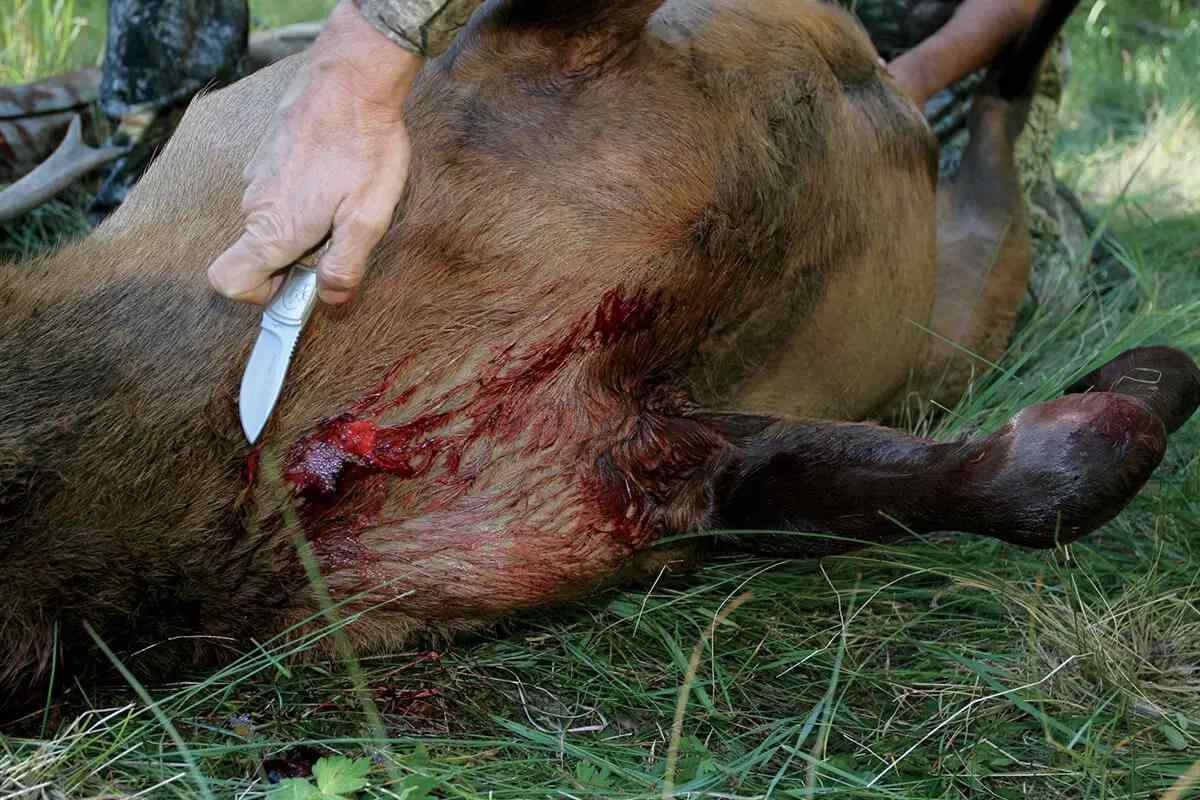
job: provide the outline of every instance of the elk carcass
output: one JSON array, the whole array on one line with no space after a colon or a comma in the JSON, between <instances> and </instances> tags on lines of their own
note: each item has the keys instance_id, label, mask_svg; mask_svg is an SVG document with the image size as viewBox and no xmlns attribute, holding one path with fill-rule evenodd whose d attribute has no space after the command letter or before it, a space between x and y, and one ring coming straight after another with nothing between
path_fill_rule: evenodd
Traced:
<instances>
[{"instance_id":1,"label":"elk carcass","mask_svg":"<svg viewBox=\"0 0 1200 800\"><path fill-rule=\"evenodd\" d=\"M274 420L253 450L240 432L235 395L261 312L214 296L204 268L240 235L242 173L297 62L291 58L193 104L178 132L125 205L90 237L39 261L2 267L0 289L0 675L8 688L37 681L57 652L60 675L96 659L83 622L123 654L159 642L131 663L137 671L209 659L228 641L275 633L320 611L292 534L303 535L335 600L355 596L351 610L381 604L347 631L361 649L391 648L422 632L470 630L515 610L549 604L731 548L799 556L828 554L914 530L970 531L1037 548L1070 541L1113 518L1162 459L1167 437L1200 403L1200 374L1188 356L1165 347L1135 350L1083 379L1063 397L1024 410L992 435L941 444L857 420L881 412L910 381L961 391L969 371L944 339L991 359L1003 349L1029 272L1030 246L1011 152L1040 55L1072 3L1054 0L975 101L969 150L956 177L936 186L936 144L918 109L896 88L853 17L821 2L690 0L558 3L508 0L483 6L453 48L423 71L406 108L415 154L407 195L354 303L318 311L298 351ZM664 536L711 532L659 547Z\"/></svg>"}]
</instances>

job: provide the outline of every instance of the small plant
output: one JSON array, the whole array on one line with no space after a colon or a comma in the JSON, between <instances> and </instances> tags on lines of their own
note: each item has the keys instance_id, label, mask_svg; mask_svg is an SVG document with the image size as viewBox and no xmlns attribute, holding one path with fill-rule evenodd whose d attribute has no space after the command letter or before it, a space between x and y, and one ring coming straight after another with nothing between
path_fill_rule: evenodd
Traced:
<instances>
[{"instance_id":1,"label":"small plant","mask_svg":"<svg viewBox=\"0 0 1200 800\"><path fill-rule=\"evenodd\" d=\"M270 793L269 800L352 800L367 784L366 775L372 766L368 758L351 759L341 756L321 757L314 765L312 771L315 784L304 778L291 778L281 781Z\"/></svg>"},{"instance_id":2,"label":"small plant","mask_svg":"<svg viewBox=\"0 0 1200 800\"><path fill-rule=\"evenodd\" d=\"M354 800L368 784L366 777L371 768L371 761L367 758L350 759L343 756L327 756L319 759L313 766L311 781L304 778L290 778L282 781L274 787L268 796L269 800ZM389 786L389 795L404 800L431 800L430 792L439 782L436 778L410 773L397 784Z\"/></svg>"}]
</instances>

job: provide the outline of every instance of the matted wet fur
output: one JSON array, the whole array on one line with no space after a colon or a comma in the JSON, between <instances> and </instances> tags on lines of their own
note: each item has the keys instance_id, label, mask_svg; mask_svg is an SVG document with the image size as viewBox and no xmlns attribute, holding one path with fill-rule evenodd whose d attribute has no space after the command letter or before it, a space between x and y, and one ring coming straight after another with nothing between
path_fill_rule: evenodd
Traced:
<instances>
[{"instance_id":1,"label":"matted wet fur","mask_svg":"<svg viewBox=\"0 0 1200 800\"><path fill-rule=\"evenodd\" d=\"M319 606L295 552L294 533L307 537L334 598L363 594L352 608L385 603L348 631L362 649L394 647L422 632L468 630L506 613L586 594L673 561L684 567L719 545L762 549L755 537L719 537L663 552L651 546L664 535L724 527L810 530L877 540L897 533L880 512L910 510L922 528L961 527L1041 547L1082 534L1116 514L1159 463L1167 431L1157 406L1103 387L1025 416L975 446L969 465L904 435L871 425L797 421L796 417L860 418L884 407L911 378L954 371L915 320L937 325L937 288L949 268L977 278L951 305L975 302L989 282L1019 283L1029 264L1018 191L973 204L970 179L944 191L942 231L965 225L979 242L951 264L936 254L935 143L918 110L895 88L854 19L830 5L794 1L577 3L567 14L551 3L510 0L484 6L450 52L425 68L407 107L415 157L406 197L354 303L315 314L261 448L248 448L238 428L235 393L261 312L214 296L203 271L241 232L242 173L297 62L293 58L194 103L173 139L124 207L89 238L39 261L0 268L0 620L0 687L30 686L46 674L55 637L63 671L95 662L85 620L141 673L212 659L313 615ZM1023 116L1018 98L993 97L976 116L980 155L963 174L1002 187ZM1153 355L1169 368L1168 404L1186 420L1195 365ZM1014 515L1000 489L1042 493L1044 515ZM944 482L953 479L980 521L946 515ZM794 540L790 555L820 555L848 544ZM1054 443L1057 462L1044 466L1034 442ZM1008 335L984 324L991 348ZM886 472L888 492L864 490ZM1020 55L1030 72L1041 53ZM926 477L902 491L915 468Z\"/></svg>"}]
</instances>

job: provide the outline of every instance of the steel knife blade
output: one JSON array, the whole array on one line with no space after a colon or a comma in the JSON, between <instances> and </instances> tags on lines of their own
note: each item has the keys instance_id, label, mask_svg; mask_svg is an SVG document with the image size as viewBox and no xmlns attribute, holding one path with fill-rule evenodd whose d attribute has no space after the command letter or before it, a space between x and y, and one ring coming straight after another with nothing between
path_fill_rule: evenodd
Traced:
<instances>
[{"instance_id":1,"label":"steel knife blade","mask_svg":"<svg viewBox=\"0 0 1200 800\"><path fill-rule=\"evenodd\" d=\"M253 445L261 434L279 398L293 353L317 302L317 273L315 269L297 263L290 267L284 282L265 308L260 325L259 334L243 374L239 397L239 411L242 428L249 442Z\"/></svg>"}]
</instances>

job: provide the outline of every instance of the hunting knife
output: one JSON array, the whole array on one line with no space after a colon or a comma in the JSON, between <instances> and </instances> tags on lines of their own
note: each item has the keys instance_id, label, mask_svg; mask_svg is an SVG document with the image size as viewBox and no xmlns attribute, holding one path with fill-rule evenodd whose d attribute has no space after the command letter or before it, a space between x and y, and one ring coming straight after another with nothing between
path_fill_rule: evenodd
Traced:
<instances>
[{"instance_id":1,"label":"hunting knife","mask_svg":"<svg viewBox=\"0 0 1200 800\"><path fill-rule=\"evenodd\" d=\"M317 274L315 266L319 253L310 253L291 266L282 286L270 300L263 313L259 334L242 378L239 397L239 409L241 425L249 443L254 444L261 434L278 400L295 347L317 303Z\"/></svg>"}]
</instances>

